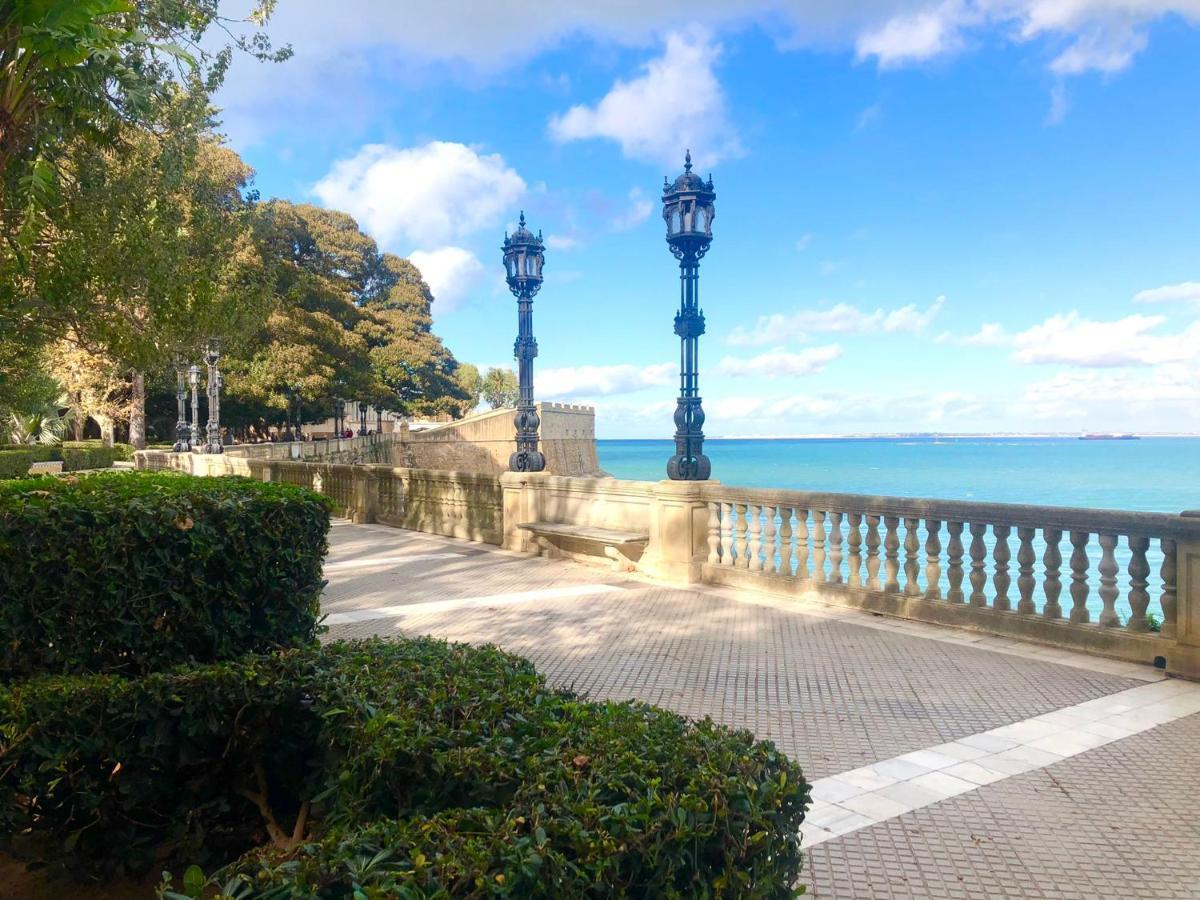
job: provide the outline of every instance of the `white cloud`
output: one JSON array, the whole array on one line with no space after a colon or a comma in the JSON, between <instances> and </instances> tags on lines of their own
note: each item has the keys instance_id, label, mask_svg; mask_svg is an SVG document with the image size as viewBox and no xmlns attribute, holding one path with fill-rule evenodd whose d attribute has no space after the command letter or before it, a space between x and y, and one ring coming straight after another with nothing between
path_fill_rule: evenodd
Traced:
<instances>
[{"instance_id":1,"label":"white cloud","mask_svg":"<svg viewBox=\"0 0 1200 900\"><path fill-rule=\"evenodd\" d=\"M1050 422L1063 430L1188 432L1200 429L1200 370L1181 364L1169 364L1145 370L1091 371L1060 371L1048 379L1028 385L1024 393L1023 409L1035 420Z\"/></svg>"},{"instance_id":2,"label":"white cloud","mask_svg":"<svg viewBox=\"0 0 1200 900\"><path fill-rule=\"evenodd\" d=\"M882 68L926 60L956 49L961 45L960 29L966 22L966 4L950 0L935 5L913 4L916 8L902 11L887 20L880 26L859 34L856 43L856 52L860 59L874 57Z\"/></svg>"},{"instance_id":3,"label":"white cloud","mask_svg":"<svg viewBox=\"0 0 1200 900\"><path fill-rule=\"evenodd\" d=\"M812 375L823 371L826 365L842 356L842 349L838 344L804 349L797 353L788 352L780 347L748 359L724 357L716 368L717 373L733 377L754 376L773 379L779 377Z\"/></svg>"},{"instance_id":4,"label":"white cloud","mask_svg":"<svg viewBox=\"0 0 1200 900\"><path fill-rule=\"evenodd\" d=\"M810 244L813 238L812 233L805 233L798 238L795 245L798 252L802 252L806 250Z\"/></svg>"},{"instance_id":5,"label":"white cloud","mask_svg":"<svg viewBox=\"0 0 1200 900\"><path fill-rule=\"evenodd\" d=\"M1200 322L1195 322L1181 333L1163 335L1150 333L1167 321L1163 316L1130 315L1114 321L1096 321L1083 318L1076 312L1051 316L1044 322L1013 336L1014 360L1029 364L1064 364L1086 367L1148 366L1200 357Z\"/></svg>"},{"instance_id":6,"label":"white cloud","mask_svg":"<svg viewBox=\"0 0 1200 900\"><path fill-rule=\"evenodd\" d=\"M629 204L625 210L613 219L612 228L616 231L624 231L633 229L649 218L654 208L653 202L646 198L641 188L633 187L628 194Z\"/></svg>"},{"instance_id":7,"label":"white cloud","mask_svg":"<svg viewBox=\"0 0 1200 900\"><path fill-rule=\"evenodd\" d=\"M1182 303L1194 305L1200 308L1200 282L1188 281L1140 291L1133 298L1134 302L1143 303Z\"/></svg>"},{"instance_id":8,"label":"white cloud","mask_svg":"<svg viewBox=\"0 0 1200 900\"><path fill-rule=\"evenodd\" d=\"M418 247L436 247L502 222L526 190L526 182L497 154L482 155L464 144L436 141L422 146L402 149L376 144L364 146L354 157L336 162L312 190L326 206L347 211L385 247L396 248L401 238Z\"/></svg>"},{"instance_id":9,"label":"white cloud","mask_svg":"<svg viewBox=\"0 0 1200 900\"><path fill-rule=\"evenodd\" d=\"M536 374L536 387L538 396L546 398L595 397L636 392L645 388L668 385L678 376L677 364L668 362L641 367L627 364L621 365L595 366L591 365L545 369Z\"/></svg>"},{"instance_id":10,"label":"white cloud","mask_svg":"<svg viewBox=\"0 0 1200 900\"><path fill-rule=\"evenodd\" d=\"M700 30L688 34L672 33L667 36L663 55L646 63L640 76L628 81L618 81L595 106L577 105L549 121L550 136L560 143L595 138L611 139L619 144L625 156L673 166L681 166L683 151L690 148L701 165L710 165L738 151L738 144L727 118L725 96L712 67L721 56L721 47Z\"/></svg>"},{"instance_id":11,"label":"white cloud","mask_svg":"<svg viewBox=\"0 0 1200 900\"><path fill-rule=\"evenodd\" d=\"M956 336L949 332L942 333L936 339L936 343L948 343L969 346L1003 346L1012 343L1012 337L997 323L985 323L974 334L963 336Z\"/></svg>"},{"instance_id":12,"label":"white cloud","mask_svg":"<svg viewBox=\"0 0 1200 900\"><path fill-rule=\"evenodd\" d=\"M749 329L739 326L729 335L728 343L736 345L760 345L788 339L802 341L815 333L917 333L925 330L940 311L946 299L940 296L924 310L912 303L892 310L877 309L872 312L867 312L849 304L840 303L826 310L801 310L788 314L779 313L759 317L754 327Z\"/></svg>"},{"instance_id":13,"label":"white cloud","mask_svg":"<svg viewBox=\"0 0 1200 900\"><path fill-rule=\"evenodd\" d=\"M415 251L410 254L410 260L418 269L434 295L433 312L438 315L458 308L468 297L471 291L483 279L484 267L475 255L461 247L447 246L431 251Z\"/></svg>"},{"instance_id":14,"label":"white cloud","mask_svg":"<svg viewBox=\"0 0 1200 900\"><path fill-rule=\"evenodd\" d=\"M579 239L572 235L551 234L546 236L545 242L547 249L558 250L571 250L577 248L580 244Z\"/></svg>"}]
</instances>

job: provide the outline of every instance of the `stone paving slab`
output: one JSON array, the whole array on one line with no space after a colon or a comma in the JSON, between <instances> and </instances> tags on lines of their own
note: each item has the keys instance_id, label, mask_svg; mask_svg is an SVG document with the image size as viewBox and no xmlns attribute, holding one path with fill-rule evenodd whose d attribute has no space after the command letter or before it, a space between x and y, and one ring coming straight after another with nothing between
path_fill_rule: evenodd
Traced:
<instances>
[{"instance_id":1,"label":"stone paving slab","mask_svg":"<svg viewBox=\"0 0 1200 900\"><path fill-rule=\"evenodd\" d=\"M550 681L600 699L642 699L693 717L707 716L772 740L801 764L811 780L1028 718L1134 686L1138 681L1039 660L994 653L966 644L942 642L806 615L783 607L736 603L703 592L651 585L573 563L532 559L482 550L458 560L434 560L397 568L339 569L345 532L335 533L329 589L336 612L402 603L413 607L402 619L371 619L330 627L330 639L383 634L431 635L474 643L492 642L531 659ZM421 616L421 604L587 583L610 586L608 593L453 609ZM426 553L472 545L391 529L380 529L387 544L377 554ZM432 577L419 574L424 564L436 569Z\"/></svg>"},{"instance_id":2,"label":"stone paving slab","mask_svg":"<svg viewBox=\"0 0 1200 900\"><path fill-rule=\"evenodd\" d=\"M813 847L806 853L807 880L812 897L864 900L902 897L906 900L1008 898L1191 900L1200 897L1200 765L1200 715L1192 715L1053 764L991 784Z\"/></svg>"}]
</instances>

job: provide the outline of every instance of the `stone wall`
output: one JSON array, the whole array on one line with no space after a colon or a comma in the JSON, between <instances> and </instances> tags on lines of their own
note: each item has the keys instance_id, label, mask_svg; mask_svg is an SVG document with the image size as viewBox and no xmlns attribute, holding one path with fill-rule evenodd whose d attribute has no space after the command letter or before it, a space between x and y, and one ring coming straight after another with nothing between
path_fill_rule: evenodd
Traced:
<instances>
[{"instance_id":1,"label":"stone wall","mask_svg":"<svg viewBox=\"0 0 1200 900\"><path fill-rule=\"evenodd\" d=\"M411 432L404 428L397 434L398 442L391 450L391 463L402 467L493 474L507 471L509 458L515 450L513 409L499 409L473 415L421 431ZM547 460L547 474L594 477L603 476L596 453L594 409L590 407L540 402L537 406L540 419L540 447Z\"/></svg>"}]
</instances>

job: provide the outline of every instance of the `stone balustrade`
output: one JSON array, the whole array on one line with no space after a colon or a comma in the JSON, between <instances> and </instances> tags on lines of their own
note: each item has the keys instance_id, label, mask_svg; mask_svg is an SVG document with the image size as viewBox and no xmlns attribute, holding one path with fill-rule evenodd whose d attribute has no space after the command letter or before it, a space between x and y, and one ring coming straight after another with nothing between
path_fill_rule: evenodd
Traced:
<instances>
[{"instance_id":1,"label":"stone balustrade","mask_svg":"<svg viewBox=\"0 0 1200 900\"><path fill-rule=\"evenodd\" d=\"M712 583L759 588L776 593L809 594L825 601L901 616L1078 648L1198 674L1196 645L1200 640L1200 613L1200 516L1150 514L1087 509L729 488L711 482L703 491L707 510L707 540L701 579ZM1181 559L1193 568L1181 574Z\"/></svg>"}]
</instances>

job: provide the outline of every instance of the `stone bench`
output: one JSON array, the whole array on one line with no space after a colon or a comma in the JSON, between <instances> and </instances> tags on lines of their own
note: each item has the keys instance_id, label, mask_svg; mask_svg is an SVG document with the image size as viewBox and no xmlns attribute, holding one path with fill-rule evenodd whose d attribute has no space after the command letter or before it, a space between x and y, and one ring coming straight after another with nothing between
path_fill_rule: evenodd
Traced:
<instances>
[{"instance_id":1,"label":"stone bench","mask_svg":"<svg viewBox=\"0 0 1200 900\"><path fill-rule=\"evenodd\" d=\"M538 546L549 555L588 556L596 555L570 551L571 546L601 547L604 556L612 561L614 569L621 571L633 571L649 540L648 533L593 526L545 522L519 524L520 529L530 532L536 539Z\"/></svg>"},{"instance_id":2,"label":"stone bench","mask_svg":"<svg viewBox=\"0 0 1200 900\"><path fill-rule=\"evenodd\" d=\"M62 461L43 461L31 464L28 475L60 474L63 470L63 465Z\"/></svg>"}]
</instances>

